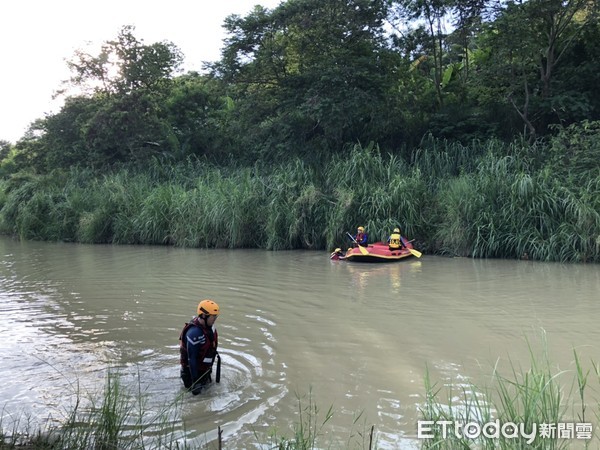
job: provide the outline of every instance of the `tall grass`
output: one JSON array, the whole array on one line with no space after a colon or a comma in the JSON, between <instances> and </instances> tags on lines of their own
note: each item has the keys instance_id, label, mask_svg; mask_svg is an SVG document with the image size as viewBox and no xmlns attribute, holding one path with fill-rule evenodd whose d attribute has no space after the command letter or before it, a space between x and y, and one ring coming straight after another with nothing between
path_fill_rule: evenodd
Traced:
<instances>
[{"instance_id":1,"label":"tall grass","mask_svg":"<svg viewBox=\"0 0 600 450\"><path fill-rule=\"evenodd\" d=\"M358 413L354 418L349 436L346 441L341 442L336 438L332 438L329 432L330 422L334 415L334 410L331 406L325 412L320 411L314 399L311 390L307 395L301 398L297 393L297 418L292 425L293 431L291 436L283 435L275 428L266 438L255 433L255 437L259 447L263 447L266 440L269 449L286 450L309 450L325 448L349 448L370 450L378 448L374 433L374 426L366 427L366 419L361 422L362 412Z\"/></svg>"},{"instance_id":2,"label":"tall grass","mask_svg":"<svg viewBox=\"0 0 600 450\"><path fill-rule=\"evenodd\" d=\"M585 371L575 351L574 358L575 369L566 371L553 367L545 350L539 355L530 348L529 367L524 367L509 360L508 374L504 375L496 366L493 371L491 385L481 387L473 383L463 384L462 391L456 394L451 386L444 392L432 382L428 372L425 378L425 400L420 409L420 419L436 424L427 432L430 436L422 441L422 448L449 449L461 448L466 449L566 449L576 442L588 446L592 439L579 440L574 428L569 436L560 432L559 424L591 423L595 427L594 418L587 414L586 402L590 401L589 371ZM477 436L470 437L454 431L456 423L463 425L468 423L483 424L496 423L500 425L511 424L524 427L525 433L515 433L512 437L506 433L487 434L481 433ZM550 435L544 435L542 429L547 424L555 427ZM452 425L445 430L438 424L446 420Z\"/></svg>"},{"instance_id":3,"label":"tall grass","mask_svg":"<svg viewBox=\"0 0 600 450\"><path fill-rule=\"evenodd\" d=\"M475 257L524 258L549 261L600 262L600 178L593 169L577 184L555 175L563 173L549 163L545 165L539 154L547 149L540 143L530 146L517 142L506 146L496 141L474 142L470 146L425 139L409 163L395 155L383 155L374 143L364 147L356 145L343 155L335 155L318 165L296 159L251 167L218 167L202 161L189 161L173 167L156 161L144 170L123 169L98 176L86 170L55 171L46 175L18 174L0 184L0 232L23 238L98 243L173 245L191 247L290 249L330 249L347 244L345 233L361 225L366 227L371 241L384 240L397 225L423 251Z\"/></svg>"},{"instance_id":4,"label":"tall grass","mask_svg":"<svg viewBox=\"0 0 600 450\"><path fill-rule=\"evenodd\" d=\"M216 443L188 441L181 411L184 396L189 394L185 391L173 401L157 409L148 406L147 397L138 385L137 391L125 386L119 373L109 371L103 391L97 399L95 393L84 397L78 391L76 401L61 424L41 428L15 420L11 425L3 421L12 414L4 411L0 420L0 449L34 448L39 449L105 450L174 449L224 448L219 427ZM305 450L323 448L323 442L329 441L338 448L375 449L374 427L357 429L362 414L358 414L353 421L350 435L345 443L338 442L329 434L330 422L334 414L333 406L321 413L311 392L306 397L297 396L297 418L292 424L293 433L290 437L274 428L266 435L254 434L259 448L287 450Z\"/></svg>"},{"instance_id":5,"label":"tall grass","mask_svg":"<svg viewBox=\"0 0 600 450\"><path fill-rule=\"evenodd\" d=\"M519 162L510 157L499 159L489 156L480 161L476 172L451 179L439 193L439 204L445 205L440 225L435 233L442 250L449 253L479 257L521 257L538 260L583 261L600 261L599 247L597 240L600 230L600 203L597 195L594 200L591 193L599 187L598 180L590 181L583 193L568 190L547 170L531 174L518 170Z\"/></svg>"},{"instance_id":6,"label":"tall grass","mask_svg":"<svg viewBox=\"0 0 600 450\"><path fill-rule=\"evenodd\" d=\"M298 404L298 418L293 425L293 437L280 436L275 428L269 436L269 447L273 449L284 450L308 450L318 448L317 444L327 424L333 416L333 410L331 407L325 412L323 418L314 400L311 393L308 394L308 404L304 404L301 398L297 394ZM255 435L259 441L263 439L259 436Z\"/></svg>"},{"instance_id":7,"label":"tall grass","mask_svg":"<svg viewBox=\"0 0 600 450\"><path fill-rule=\"evenodd\" d=\"M0 448L5 449L27 448L88 450L131 449L157 448L164 449L186 449L191 447L185 436L185 431L181 417L181 396L158 410L148 407L145 394L139 389L135 391L125 387L118 372L110 371L106 378L106 385L98 398L96 392L85 396L78 389L75 402L60 423L37 429L30 425L25 426L17 418L8 429L4 427L8 425L0 421ZM9 417L3 413L2 418Z\"/></svg>"}]
</instances>

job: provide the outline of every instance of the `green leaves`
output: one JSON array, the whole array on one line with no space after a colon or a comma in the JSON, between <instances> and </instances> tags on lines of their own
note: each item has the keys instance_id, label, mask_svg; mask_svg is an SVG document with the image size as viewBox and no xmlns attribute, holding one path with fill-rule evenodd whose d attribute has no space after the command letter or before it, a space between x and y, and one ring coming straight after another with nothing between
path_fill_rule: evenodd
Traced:
<instances>
[{"instance_id":1,"label":"green leaves","mask_svg":"<svg viewBox=\"0 0 600 450\"><path fill-rule=\"evenodd\" d=\"M229 16L224 25L228 34L220 61L211 65L209 74L178 74L183 57L175 45L165 41L148 45L134 36L133 26L123 26L117 37L104 43L97 55L79 49L69 63L78 95L67 98L60 112L35 121L24 140L13 148L6 172L25 167L43 171L75 165L98 168L130 163L143 165L157 155L172 162L203 155L221 163L269 161L299 157L311 163L347 153L354 145L372 142L385 151L413 160L424 135L465 143L497 137L507 143L523 133L529 140L552 133L552 125L600 119L600 100L595 87L600 85L600 46L592 44L600 40L600 27L595 21L599 3L582 0L536 0L508 3L484 16L490 2L460 0L288 0L271 10L258 6L245 17Z\"/></svg>"},{"instance_id":2,"label":"green leaves","mask_svg":"<svg viewBox=\"0 0 600 450\"><path fill-rule=\"evenodd\" d=\"M318 152L338 152L345 143L365 139L379 117L384 122L386 95L392 88L387 73L387 60L383 36L383 22L387 9L386 1L291 0L270 11L258 7L244 19L234 15L226 20L226 27L229 33L221 61L213 67L213 74L229 86L228 93L236 104L236 121L245 132L239 144L265 157L282 154L305 154L308 148Z\"/></svg>"},{"instance_id":3,"label":"green leaves","mask_svg":"<svg viewBox=\"0 0 600 450\"><path fill-rule=\"evenodd\" d=\"M183 56L178 48L170 42L163 42L146 45L133 35L134 26L124 26L115 40L105 42L97 56L91 55L82 50L77 50L72 60L67 63L73 74L69 81L75 86L89 93L116 94L126 94L140 88L144 88L155 91L159 90L164 81L170 79L179 69L183 61Z\"/></svg>"}]
</instances>

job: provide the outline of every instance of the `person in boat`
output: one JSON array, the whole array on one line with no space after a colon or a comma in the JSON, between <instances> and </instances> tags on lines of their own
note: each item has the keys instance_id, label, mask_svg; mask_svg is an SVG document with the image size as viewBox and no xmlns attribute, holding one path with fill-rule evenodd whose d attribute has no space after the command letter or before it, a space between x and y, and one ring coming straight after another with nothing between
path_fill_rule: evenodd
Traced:
<instances>
[{"instance_id":1,"label":"person in boat","mask_svg":"<svg viewBox=\"0 0 600 450\"><path fill-rule=\"evenodd\" d=\"M337 248L331 253L330 258L330 259L335 260L344 260L345 258L345 252L343 252L341 248Z\"/></svg>"},{"instance_id":2,"label":"person in boat","mask_svg":"<svg viewBox=\"0 0 600 450\"><path fill-rule=\"evenodd\" d=\"M193 395L198 395L212 380L212 368L216 358L218 360L217 367L216 382L220 382L220 358L217 351L218 343L218 334L214 325L220 313L219 306L213 300L205 299L198 304L196 315L190 322L186 323L179 337L180 345L180 360L181 368L180 375L186 389L190 389Z\"/></svg>"},{"instance_id":3,"label":"person in boat","mask_svg":"<svg viewBox=\"0 0 600 450\"><path fill-rule=\"evenodd\" d=\"M365 234L365 230L363 226L359 226L357 230L357 233L353 236L354 238L353 247L357 247L357 245L366 246L368 245L368 236L366 232Z\"/></svg>"},{"instance_id":4,"label":"person in boat","mask_svg":"<svg viewBox=\"0 0 600 450\"><path fill-rule=\"evenodd\" d=\"M392 233L387 240L390 252L391 251L398 250L406 247L405 242L404 244L404 239L401 235L400 230L399 228L394 228Z\"/></svg>"}]
</instances>

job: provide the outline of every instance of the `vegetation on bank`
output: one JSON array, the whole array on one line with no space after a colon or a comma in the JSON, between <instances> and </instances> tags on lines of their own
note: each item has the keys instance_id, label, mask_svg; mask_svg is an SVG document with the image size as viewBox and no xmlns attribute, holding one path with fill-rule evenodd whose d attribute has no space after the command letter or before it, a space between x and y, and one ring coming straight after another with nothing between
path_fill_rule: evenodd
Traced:
<instances>
[{"instance_id":1,"label":"vegetation on bank","mask_svg":"<svg viewBox=\"0 0 600 450\"><path fill-rule=\"evenodd\" d=\"M483 386L461 381L459 385L444 380L444 390L426 374L424 399L418 406L418 421L423 421L422 425L415 424L415 438L422 449L504 449L529 448L554 450L570 448L575 441L589 446L598 439L596 427L599 421L599 402L589 394L596 389L590 386L600 379L600 368L592 362L592 370L585 368L575 351L573 366L570 370L562 370L551 363L545 350L541 356L530 348L531 357L527 368L510 362L507 376L497 367L493 369L491 386ZM34 448L39 449L154 449L223 448L221 429L217 430L216 443L204 438L199 442L188 437L181 413L182 395L156 412L149 408L141 389L127 389L117 373L109 373L99 401L80 397L61 424L37 430L23 429L23 423L14 420L14 412L3 411L3 419L0 423L0 449ZM343 448L378 449L376 428L358 424L361 414L353 421L347 442L333 443L327 429L335 411L331 408L322 413L310 392L308 397L298 397L298 417L293 426L293 436L287 436L275 428L267 435L255 434L257 447L284 450L307 450L319 448ZM459 428L456 433L455 424L479 424L480 432ZM487 424L497 424L497 429L487 428L485 433L480 429ZM504 426L504 424L522 426L523 431ZM544 429L544 423L555 427ZM559 423L567 426L561 431ZM10 417L12 424L6 424Z\"/></svg>"},{"instance_id":2,"label":"vegetation on bank","mask_svg":"<svg viewBox=\"0 0 600 450\"><path fill-rule=\"evenodd\" d=\"M155 159L153 165L141 170L123 168L99 175L88 169L56 170L44 175L22 173L0 183L0 232L26 239L54 240L88 243L149 244L195 247L289 249L329 249L347 244L344 232L364 224L373 240L385 240L391 229L399 224L404 235L416 239L416 246L425 252L476 257L523 258L548 261L600 262L600 168L589 165L582 158L600 158L600 126L595 124L595 134L573 126L549 145L530 145L522 141L506 145L494 140L468 146L431 139L423 143L410 162L394 155L383 155L376 146L355 146L346 156L336 155L321 164L309 164L299 158L271 166L256 164L252 167L220 166L197 160L172 166ZM552 155L563 155L573 141L588 149L565 160Z\"/></svg>"},{"instance_id":3,"label":"vegetation on bank","mask_svg":"<svg viewBox=\"0 0 600 450\"><path fill-rule=\"evenodd\" d=\"M562 370L551 363L545 350L538 354L530 348L529 368L510 361L509 374L505 375L496 366L492 372L492 386L479 386L469 382L458 387L451 384L444 389L431 381L427 373L426 378L426 400L420 409L421 419L429 422L423 432L430 438L423 440L421 448L445 450L464 449L502 449L510 450L519 448L556 450L572 448L574 443L595 447L598 438L599 406L598 399L591 396L590 391L598 392L589 386L600 378L597 364L592 363L593 371L585 368L575 351L572 369ZM474 423L480 425L469 430L462 426L457 433L455 424L465 425ZM445 429L441 424L445 421L453 425ZM485 429L484 424L493 424Z\"/></svg>"},{"instance_id":4,"label":"vegetation on bank","mask_svg":"<svg viewBox=\"0 0 600 450\"><path fill-rule=\"evenodd\" d=\"M600 3L587 0L531 0L520 2L497 0L440 2L408 0L288 0L271 10L258 6L245 17L231 16L223 22L227 35L220 60L206 65L204 73L181 73L183 55L171 41L146 44L135 37L133 26L124 26L116 38L105 42L96 55L80 48L68 63L72 75L57 93L65 99L60 111L36 120L16 145L0 139L0 232L27 238L77 242L161 244L195 247L236 247L329 249L346 244L345 231L364 224L373 239L384 239L396 225L425 252L480 257L524 258L548 261L598 262L600 251L599 203L600 181L600 99L594 87L600 85Z\"/></svg>"},{"instance_id":5,"label":"vegetation on bank","mask_svg":"<svg viewBox=\"0 0 600 450\"><path fill-rule=\"evenodd\" d=\"M21 416L15 411L3 411L0 427L0 449L50 449L91 449L104 450L115 449L134 450L147 448L160 449L187 449L192 447L186 444L184 425L180 420L181 396L159 410L149 410L146 395L141 392L141 387L136 391L126 386L118 373L112 371L107 374L103 392L85 394L78 390L73 404L64 411L56 411L57 416L50 416L47 426L31 429L30 420Z\"/></svg>"}]
</instances>

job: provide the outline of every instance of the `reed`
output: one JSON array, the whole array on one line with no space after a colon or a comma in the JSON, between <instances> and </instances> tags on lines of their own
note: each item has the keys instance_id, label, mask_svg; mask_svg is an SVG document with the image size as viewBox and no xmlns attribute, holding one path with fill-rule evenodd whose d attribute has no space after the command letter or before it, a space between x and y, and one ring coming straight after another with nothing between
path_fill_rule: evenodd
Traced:
<instances>
[{"instance_id":1,"label":"reed","mask_svg":"<svg viewBox=\"0 0 600 450\"><path fill-rule=\"evenodd\" d=\"M320 417L320 412L312 397L311 393L308 394L308 404L304 404L301 398L297 394L298 404L297 412L298 414L298 419L293 426L293 437L279 436L276 430L273 430L268 438L269 442L269 448L281 450L309 450L319 448L317 444L325 426L329 422L333 416L333 410L331 407L325 412L324 417Z\"/></svg>"},{"instance_id":2,"label":"reed","mask_svg":"<svg viewBox=\"0 0 600 450\"><path fill-rule=\"evenodd\" d=\"M309 450L327 448L347 448L371 450L377 448L377 440L374 434L374 426L367 427L366 422L361 411L353 419L347 441L341 442L331 437L329 431L334 426L330 423L335 413L333 407L329 407L326 411L321 412L313 398L311 389L308 394L302 397L296 393L297 403L297 419L292 425L293 431L291 437L280 433L277 429L273 429L266 438L255 432L254 435L257 441L257 447L265 449L265 441L268 449L287 450Z\"/></svg>"},{"instance_id":3,"label":"reed","mask_svg":"<svg viewBox=\"0 0 600 450\"><path fill-rule=\"evenodd\" d=\"M265 233L265 216L268 212L268 197L265 193L265 185L260 175L256 177L251 169L241 169L231 174L224 174L219 171L213 171L208 179L199 180L199 192L203 192L207 195L203 203L205 207L205 216L197 219L204 222L205 232L211 237L206 246L235 248L244 247L264 247L266 238Z\"/></svg>"},{"instance_id":4,"label":"reed","mask_svg":"<svg viewBox=\"0 0 600 450\"><path fill-rule=\"evenodd\" d=\"M125 388L119 372L109 371L104 388L98 398L96 394L84 394L77 389L75 403L62 420L60 424L47 426L37 430L30 425L24 427L19 420L14 421L10 431L4 428L4 422L0 421L0 448L5 449L33 448L40 449L62 449L67 448L77 450L141 449L148 448L173 449L186 449L191 447L185 436L185 432L180 415L181 396L158 410L148 407L145 394L139 389L135 391Z\"/></svg>"},{"instance_id":5,"label":"reed","mask_svg":"<svg viewBox=\"0 0 600 450\"><path fill-rule=\"evenodd\" d=\"M600 217L598 200L566 188L547 170L530 174L519 170L521 163L510 157L499 159L489 156L480 161L477 172L450 179L439 191L437 203L444 206L436 236L442 251L446 253L477 257L526 258L548 261L599 261L599 256L596 241L600 227ZM591 180L585 192L592 192L598 185L598 180Z\"/></svg>"},{"instance_id":6,"label":"reed","mask_svg":"<svg viewBox=\"0 0 600 450\"><path fill-rule=\"evenodd\" d=\"M553 367L548 358L547 352L534 352L530 346L530 365L525 368L509 360L508 375L503 375L497 367L493 369L491 386L480 387L472 383L464 384L460 394L456 394L451 386L444 393L436 384L432 384L428 371L425 378L425 400L420 409L420 419L428 421L453 423L446 434L442 434L443 428L436 426L432 428L430 438L422 440L422 448L449 449L461 448L496 449L532 448L543 449L567 449L577 438L574 432L569 440L560 437L559 430L555 427L551 438L540 431L543 424L589 423L590 419L586 413L586 401L591 400L587 392L589 371L584 371L576 352L574 361L575 371L566 371ZM498 433L494 435L481 433L476 437L454 432L454 424L476 423L480 425L497 422L500 426L511 423L524 427L525 434Z\"/></svg>"},{"instance_id":7,"label":"reed","mask_svg":"<svg viewBox=\"0 0 600 450\"><path fill-rule=\"evenodd\" d=\"M474 142L468 146L429 139L414 154L410 163L393 154L382 154L376 145L353 145L345 155L335 155L314 164L297 158L268 165L218 167L203 160L189 160L174 166L155 159L146 169L121 169L99 176L86 170L54 171L47 175L17 174L0 183L0 232L26 239L55 240L96 243L175 245L188 247L261 248L274 250L289 249L331 249L348 243L344 234L360 225L366 226L371 241L387 239L391 229L399 226L405 236L416 238L418 247L426 252L487 258L525 258L548 261L600 262L600 176L588 169L588 179L565 181L551 163L545 165L539 155L545 148L542 144Z\"/></svg>"},{"instance_id":8,"label":"reed","mask_svg":"<svg viewBox=\"0 0 600 450\"><path fill-rule=\"evenodd\" d=\"M405 235L419 235L424 236L431 231L431 224L427 215L431 210L434 197L419 169L411 167L395 155L382 155L377 147L372 145L363 148L357 144L347 157L336 157L331 160L326 168L326 178L331 186L328 188L330 207L325 219L327 224L327 247L335 247L341 238L345 241L344 231L353 230L359 225L365 226L370 235L370 241L386 240L393 228L399 226Z\"/></svg>"},{"instance_id":9,"label":"reed","mask_svg":"<svg viewBox=\"0 0 600 450\"><path fill-rule=\"evenodd\" d=\"M411 166L419 170L432 186L435 187L438 181L458 176L462 173L469 173L473 171L476 166L479 159L484 153L499 154L498 146L501 144L497 141L491 140L486 143L474 141L468 147L460 143L455 143L444 140L442 141L436 139L431 136L426 136L422 141L420 147L415 150L411 156Z\"/></svg>"},{"instance_id":10,"label":"reed","mask_svg":"<svg viewBox=\"0 0 600 450\"><path fill-rule=\"evenodd\" d=\"M189 441L187 437L181 415L182 399L186 392L157 410L148 406L147 395L142 392L139 376L137 390L126 388L118 372L109 371L103 391L98 394L84 396L77 385L77 395L75 403L60 425L37 430L31 424L25 427L16 419L8 430L4 421L10 415L4 410L0 422L0 448L5 450L26 448L87 450L92 449L100 450L121 449L129 450L154 449L222 448L220 429L217 443ZM369 429L365 426L359 429L362 414L358 414L353 420L351 432L345 444L334 442L329 434L330 422L334 415L333 406L323 412L317 407L311 391L305 396L297 396L297 419L292 425L293 432L291 436L282 435L274 428L266 437L254 432L259 447L264 448L292 450L303 450L323 448L323 442L327 440L337 447L371 449L376 445L373 426Z\"/></svg>"}]
</instances>

